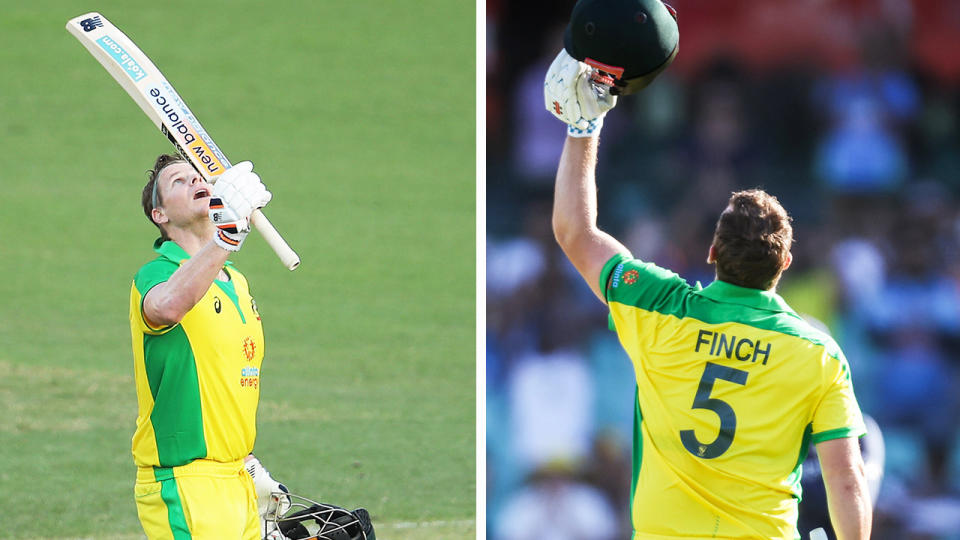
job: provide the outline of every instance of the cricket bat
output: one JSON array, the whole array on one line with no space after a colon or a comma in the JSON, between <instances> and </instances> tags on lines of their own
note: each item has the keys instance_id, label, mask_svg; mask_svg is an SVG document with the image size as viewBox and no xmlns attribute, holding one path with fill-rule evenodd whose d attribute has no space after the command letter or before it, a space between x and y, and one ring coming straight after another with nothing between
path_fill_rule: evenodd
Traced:
<instances>
[{"instance_id":1,"label":"cricket bat","mask_svg":"<svg viewBox=\"0 0 960 540\"><path fill-rule=\"evenodd\" d=\"M138 46L102 15L95 11L70 19L66 27L126 91L157 128L161 130L184 158L210 183L232 165L161 72ZM292 271L299 265L300 259L258 208L251 215L251 222L279 257L283 265Z\"/></svg>"}]
</instances>

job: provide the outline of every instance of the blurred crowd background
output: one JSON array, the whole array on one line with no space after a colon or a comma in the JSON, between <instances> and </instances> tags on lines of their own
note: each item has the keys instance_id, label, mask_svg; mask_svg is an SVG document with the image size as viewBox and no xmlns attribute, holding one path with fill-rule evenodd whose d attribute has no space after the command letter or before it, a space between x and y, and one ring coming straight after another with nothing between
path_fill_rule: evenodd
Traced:
<instances>
[{"instance_id":1,"label":"blurred crowd background","mask_svg":"<svg viewBox=\"0 0 960 540\"><path fill-rule=\"evenodd\" d=\"M960 3L952 0L675 0L681 34L678 60L644 93L623 98L607 117L601 139L598 173L600 226L625 243L635 256L674 270L690 282L710 283L714 270L704 262L715 222L732 191L759 186L776 195L795 219L794 263L777 290L797 311L829 329L847 354L861 408L879 423L885 445L884 473L875 510L874 538L960 539L960 124ZM630 362L607 325L606 311L557 248L550 227L553 179L565 134L564 126L543 109L543 75L562 45L562 32L574 3L570 0L487 0L487 202L487 317L486 358L488 538L499 539L627 539L634 381Z\"/></svg>"}]
</instances>

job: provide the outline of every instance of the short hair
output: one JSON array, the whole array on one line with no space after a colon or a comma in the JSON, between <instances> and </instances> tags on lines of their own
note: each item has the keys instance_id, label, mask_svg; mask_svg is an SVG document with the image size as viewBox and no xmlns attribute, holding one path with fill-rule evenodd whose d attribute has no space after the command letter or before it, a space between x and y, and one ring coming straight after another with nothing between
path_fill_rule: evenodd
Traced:
<instances>
[{"instance_id":1,"label":"short hair","mask_svg":"<svg viewBox=\"0 0 960 540\"><path fill-rule=\"evenodd\" d=\"M162 240L169 240L166 231L160 224L155 222L152 218L152 212L155 207L162 206L162 197L156 185L158 177L162 169L169 165L180 162L186 162L181 156L169 154L160 154L156 159L152 169L147 170L148 180L142 191L141 198L141 202L144 213L150 223L157 227L160 231Z\"/></svg>"},{"instance_id":2,"label":"short hair","mask_svg":"<svg viewBox=\"0 0 960 540\"><path fill-rule=\"evenodd\" d=\"M767 290L775 286L787 262L793 239L793 232L790 216L775 197L760 189L752 189L733 193L726 208L718 220L713 241L717 275L718 279L739 286Z\"/></svg>"}]
</instances>

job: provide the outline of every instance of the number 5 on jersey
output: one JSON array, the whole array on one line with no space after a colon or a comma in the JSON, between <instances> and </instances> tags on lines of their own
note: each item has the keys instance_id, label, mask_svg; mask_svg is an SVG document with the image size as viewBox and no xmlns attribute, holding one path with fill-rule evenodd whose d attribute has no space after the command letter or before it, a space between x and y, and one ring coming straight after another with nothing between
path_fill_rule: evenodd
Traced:
<instances>
[{"instance_id":1,"label":"number 5 on jersey","mask_svg":"<svg viewBox=\"0 0 960 540\"><path fill-rule=\"evenodd\" d=\"M692 409L704 409L711 410L720 417L720 428L717 436L711 443L702 443L697 438L693 429L680 430L680 438L686 450L695 456L706 459L716 458L726 452L732 444L736 429L737 421L733 408L726 402L720 399L710 397L715 380L720 379L745 386L749 372L732 368L711 362L707 362L692 405Z\"/></svg>"}]
</instances>

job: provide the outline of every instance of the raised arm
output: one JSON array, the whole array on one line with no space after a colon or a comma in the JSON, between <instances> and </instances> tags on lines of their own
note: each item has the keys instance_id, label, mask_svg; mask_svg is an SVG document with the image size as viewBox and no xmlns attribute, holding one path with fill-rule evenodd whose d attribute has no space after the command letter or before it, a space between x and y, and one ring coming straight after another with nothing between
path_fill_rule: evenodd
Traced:
<instances>
[{"instance_id":1,"label":"raised arm","mask_svg":"<svg viewBox=\"0 0 960 540\"><path fill-rule=\"evenodd\" d=\"M231 252L221 248L211 241L185 262L171 275L170 279L151 288L143 299L143 314L148 324L155 328L159 328L179 323L186 314L205 294L222 268Z\"/></svg>"},{"instance_id":2,"label":"raised arm","mask_svg":"<svg viewBox=\"0 0 960 540\"><path fill-rule=\"evenodd\" d=\"M598 282L604 264L616 253L628 253L625 247L612 237L597 228L597 204L595 178L599 134L606 113L616 105L617 98L611 94L608 86L594 82L591 68L571 57L565 50L561 50L546 75L544 86L545 108L568 126L568 134L559 164L556 181L552 223L555 236L564 252L598 298L605 302L604 292Z\"/></svg>"},{"instance_id":3,"label":"raised arm","mask_svg":"<svg viewBox=\"0 0 960 540\"><path fill-rule=\"evenodd\" d=\"M872 520L872 511L871 500L867 484L864 465L857 439L852 436L825 441L816 445L827 494L829 510L833 527L839 540L867 540L870 536Z\"/></svg>"},{"instance_id":4,"label":"raised arm","mask_svg":"<svg viewBox=\"0 0 960 540\"><path fill-rule=\"evenodd\" d=\"M253 210L265 206L272 196L263 185L258 175L253 172L253 164L246 160L225 171L212 189L208 214L213 226L213 236L171 275L168 280L153 287L143 299L143 314L147 323L155 329L179 323L189 310L193 308L211 286L226 262L230 254L239 250L250 230L250 216ZM183 235L182 241L194 241L198 236L186 234L187 228L177 227L178 236ZM174 224L168 222L172 229Z\"/></svg>"},{"instance_id":5,"label":"raised arm","mask_svg":"<svg viewBox=\"0 0 960 540\"><path fill-rule=\"evenodd\" d=\"M605 301L599 282L600 273L605 263L616 253L630 253L621 243L597 227L597 203L595 177L599 135L590 137L567 137L559 164L556 181L552 221L555 237L566 255L597 296Z\"/></svg>"}]
</instances>

